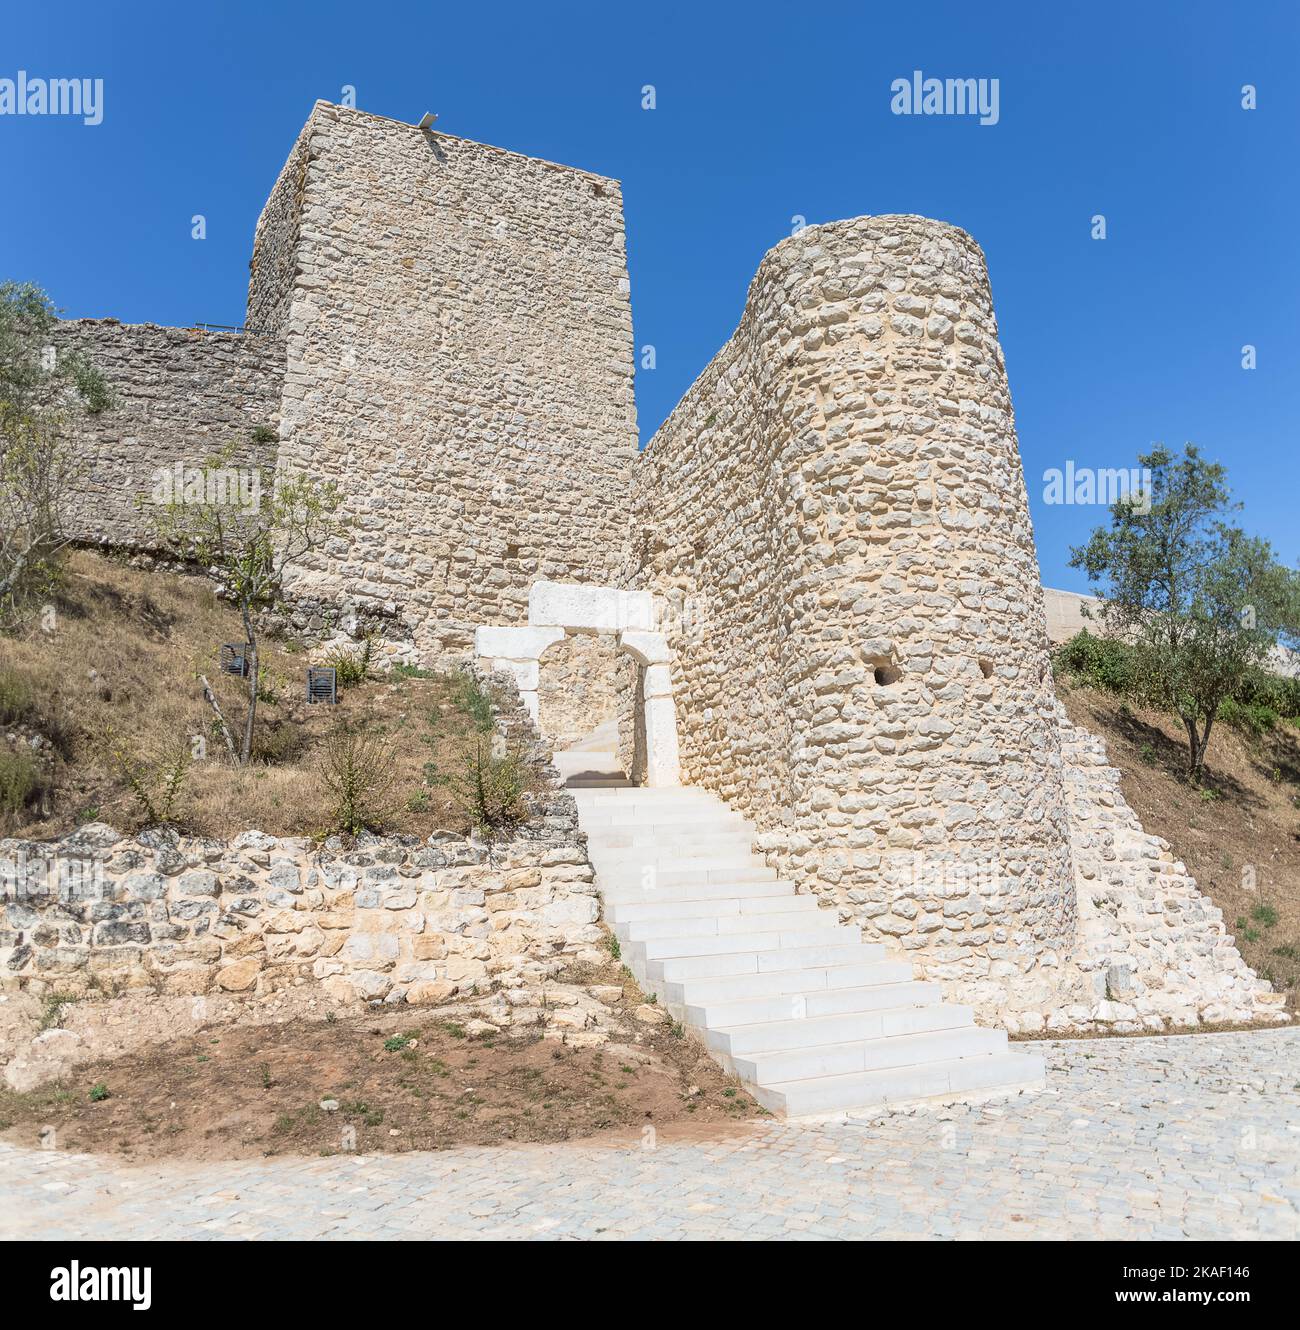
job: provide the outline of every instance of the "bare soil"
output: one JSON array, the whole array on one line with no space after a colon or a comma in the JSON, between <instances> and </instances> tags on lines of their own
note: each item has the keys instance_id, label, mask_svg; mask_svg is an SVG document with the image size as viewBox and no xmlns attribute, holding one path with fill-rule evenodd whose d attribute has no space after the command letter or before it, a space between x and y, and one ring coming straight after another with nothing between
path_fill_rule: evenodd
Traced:
<instances>
[{"instance_id":1,"label":"bare soil","mask_svg":"<svg viewBox=\"0 0 1300 1330\"><path fill-rule=\"evenodd\" d=\"M112 1060L81 1065L70 1078L21 1094L0 1088L0 1134L14 1143L112 1155L136 1162L164 1158L216 1159L287 1155L369 1154L523 1142L556 1142L653 1127L711 1129L765 1114L733 1078L727 1078L697 1042L666 1024L644 1026L630 1015L641 995L629 980L618 1033L607 1044L581 1049L534 1033L471 1035L466 1014L412 1010L269 1025L213 1028Z\"/></svg>"},{"instance_id":2,"label":"bare soil","mask_svg":"<svg viewBox=\"0 0 1300 1330\"><path fill-rule=\"evenodd\" d=\"M1288 996L1288 1010L1300 1010L1300 730L1287 722L1257 738L1220 724L1212 732L1203 784L1194 787L1185 776L1186 748L1181 723L1169 715L1124 703L1102 691L1086 687L1067 687L1058 681L1058 691L1072 720L1106 738L1110 762L1122 772L1122 792L1148 832L1165 838L1219 909L1246 962Z\"/></svg>"}]
</instances>

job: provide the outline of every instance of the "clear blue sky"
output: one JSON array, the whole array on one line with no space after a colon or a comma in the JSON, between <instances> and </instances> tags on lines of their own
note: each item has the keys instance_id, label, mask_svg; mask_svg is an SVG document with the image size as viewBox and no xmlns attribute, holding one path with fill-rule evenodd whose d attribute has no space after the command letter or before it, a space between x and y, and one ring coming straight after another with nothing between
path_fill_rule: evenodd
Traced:
<instances>
[{"instance_id":1,"label":"clear blue sky","mask_svg":"<svg viewBox=\"0 0 1300 1330\"><path fill-rule=\"evenodd\" d=\"M0 116L0 276L40 282L68 314L176 324L242 322L252 231L263 201L314 99L339 100L343 85L355 85L360 108L411 121L434 109L440 130L603 173L623 180L637 345L655 344L658 368L637 373L641 435L647 439L736 325L754 268L799 213L812 223L861 214L912 211L966 227L988 254L1045 581L1084 590L1066 555L1104 515L1101 509L1044 505L1043 472L1053 466L1129 466L1153 441L1194 442L1227 465L1249 528L1269 537L1287 562L1300 560L1297 420L1300 415L1300 4L1286 3L954 3L544 4L166 3L43 3L6 6L0 73L104 78L104 123ZM1000 123L890 114L890 82L919 68L927 75L1000 79ZM1242 111L1240 87L1258 85L1258 110ZM1092 214L1107 216L1108 239L1090 239ZM1258 346L1258 369L1239 367L1244 343ZM658 109L641 110L642 85L656 85ZM190 239L193 214L207 217L208 239Z\"/></svg>"}]
</instances>

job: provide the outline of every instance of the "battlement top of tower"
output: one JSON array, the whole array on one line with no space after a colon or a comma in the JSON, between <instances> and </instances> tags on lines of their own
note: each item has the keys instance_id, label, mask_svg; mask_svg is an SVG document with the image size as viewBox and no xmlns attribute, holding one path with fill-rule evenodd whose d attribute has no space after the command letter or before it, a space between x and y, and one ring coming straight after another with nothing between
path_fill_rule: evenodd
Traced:
<instances>
[{"instance_id":1,"label":"battlement top of tower","mask_svg":"<svg viewBox=\"0 0 1300 1330\"><path fill-rule=\"evenodd\" d=\"M390 126L410 134L468 144L491 152L537 164L545 168L586 177L604 184L622 185L619 178L600 174L570 165L549 160L434 129L422 129L416 124L318 98L308 119L308 125L321 109L351 118L375 122L377 126Z\"/></svg>"}]
</instances>

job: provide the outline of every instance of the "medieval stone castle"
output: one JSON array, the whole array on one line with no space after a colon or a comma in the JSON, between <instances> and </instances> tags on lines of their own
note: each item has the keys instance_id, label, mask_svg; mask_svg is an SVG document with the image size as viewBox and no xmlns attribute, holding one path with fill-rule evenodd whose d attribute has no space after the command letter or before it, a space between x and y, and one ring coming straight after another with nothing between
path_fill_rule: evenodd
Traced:
<instances>
[{"instance_id":1,"label":"medieval stone castle","mask_svg":"<svg viewBox=\"0 0 1300 1330\"><path fill-rule=\"evenodd\" d=\"M148 541L133 501L156 471L236 441L244 461L336 480L350 524L326 550L295 568L287 588L302 626L322 637L375 631L388 658L435 665L477 658L510 675L542 730L561 746L604 724L617 729L621 764L640 785L704 790L752 824L762 862L978 1012L1014 1029L1139 1028L1276 1015L1281 1000L1243 964L1218 914L1162 840L1146 835L1124 802L1100 741L1069 724L1054 695L1039 568L984 257L958 227L914 216L865 217L808 228L776 245L759 265L737 328L642 452L637 451L632 327L620 187L617 181L320 102L290 152L256 228L243 333L73 321L62 332L106 369L120 404L85 427L86 474L73 518L79 538L127 546Z\"/></svg>"}]
</instances>

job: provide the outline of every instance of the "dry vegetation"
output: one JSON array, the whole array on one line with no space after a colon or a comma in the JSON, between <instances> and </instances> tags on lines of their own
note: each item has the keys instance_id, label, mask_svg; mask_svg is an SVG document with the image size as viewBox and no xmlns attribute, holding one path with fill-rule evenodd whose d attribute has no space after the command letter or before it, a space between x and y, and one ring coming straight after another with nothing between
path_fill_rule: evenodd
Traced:
<instances>
[{"instance_id":1,"label":"dry vegetation","mask_svg":"<svg viewBox=\"0 0 1300 1330\"><path fill-rule=\"evenodd\" d=\"M21 1094L0 1087L0 1130L15 1143L35 1144L53 1129L58 1149L118 1154L134 1160L165 1157L224 1158L284 1154L372 1153L576 1139L602 1133L695 1124L711 1131L764 1113L680 1026L639 1024L631 1014L643 998L635 982L614 966L569 978L624 985L624 997L613 1005L618 1025L610 1043L582 1049L532 1033L471 1034L472 1012L382 1011L331 1020L210 1029L132 1054L79 1067L73 1077Z\"/></svg>"},{"instance_id":2,"label":"dry vegetation","mask_svg":"<svg viewBox=\"0 0 1300 1330\"><path fill-rule=\"evenodd\" d=\"M1105 737L1111 762L1123 772L1123 793L1147 831L1166 839L1222 913L1247 963L1287 995L1290 1010L1300 1009L1300 728L1288 722L1256 736L1220 723L1209 743L1205 776L1199 787L1186 780L1186 738L1178 718L1127 702L1095 687L1070 686L1058 679L1058 689L1072 720Z\"/></svg>"},{"instance_id":3,"label":"dry vegetation","mask_svg":"<svg viewBox=\"0 0 1300 1330\"><path fill-rule=\"evenodd\" d=\"M221 643L243 641L238 614L217 597L207 579L131 569L120 562L85 551L72 554L50 606L0 641L0 834L50 838L97 819L127 831L156 820L172 821L185 832L218 837L254 828L277 835L322 835L340 829L338 814L337 763L341 728L379 736L359 755L384 777L362 802L377 829L425 835L436 829L466 831L472 819L461 785L465 754L490 724L490 703L459 675L373 675L341 691L338 707L305 703L306 655L295 642L269 640L262 647L262 693L252 766L237 769L227 756L198 676L211 680L228 717L241 718L244 681L218 670ZM168 785L179 787L167 808Z\"/></svg>"}]
</instances>

